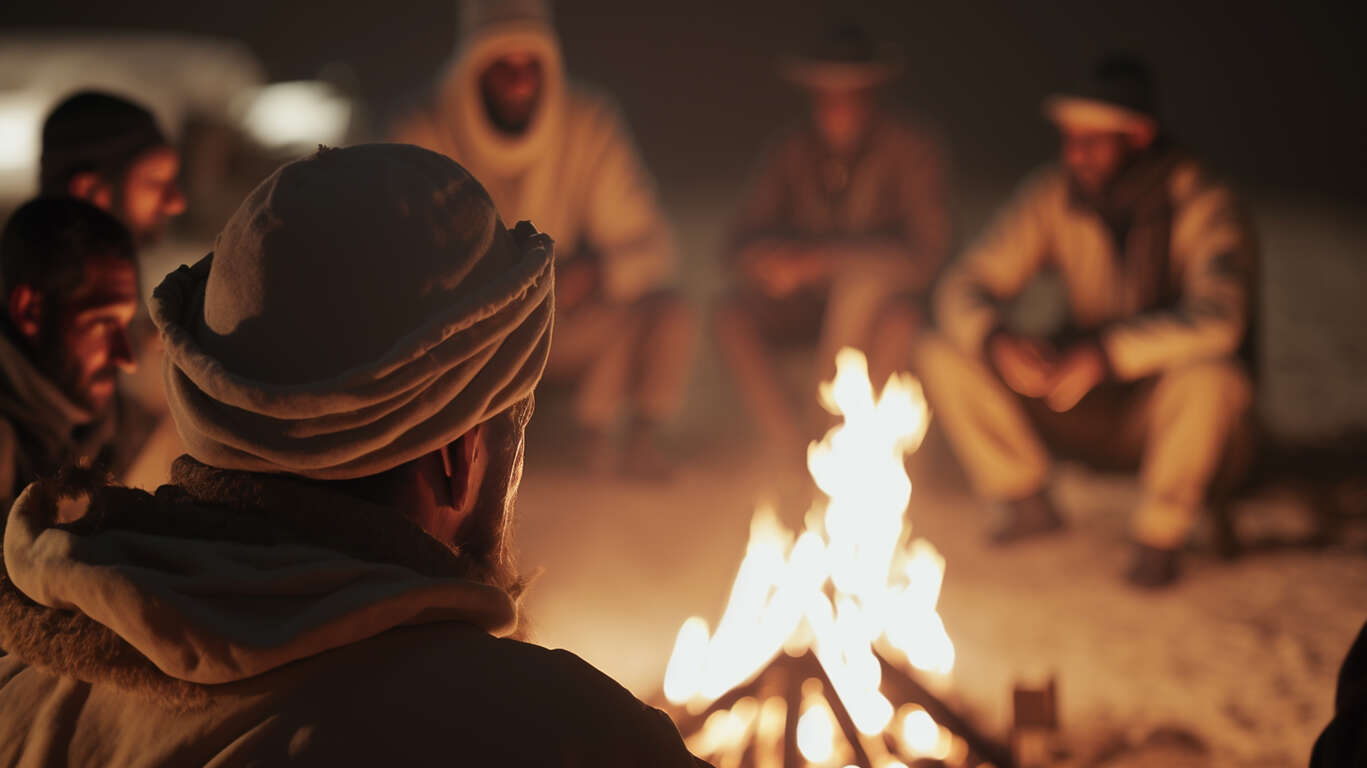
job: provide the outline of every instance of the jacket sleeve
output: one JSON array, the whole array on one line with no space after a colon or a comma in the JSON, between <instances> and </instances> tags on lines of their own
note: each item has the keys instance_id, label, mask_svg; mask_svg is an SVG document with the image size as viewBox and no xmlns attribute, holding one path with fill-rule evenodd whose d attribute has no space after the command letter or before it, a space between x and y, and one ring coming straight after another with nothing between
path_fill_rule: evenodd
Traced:
<instances>
[{"instance_id":1,"label":"jacket sleeve","mask_svg":"<svg viewBox=\"0 0 1367 768\"><path fill-rule=\"evenodd\" d=\"M656 188L622 119L616 110L605 106L589 137L593 143L591 177L587 189L585 233L590 244L602 257L604 291L609 298L618 301L631 301L668 284L675 276L678 261L677 246L671 229L659 205Z\"/></svg>"},{"instance_id":2,"label":"jacket sleeve","mask_svg":"<svg viewBox=\"0 0 1367 768\"><path fill-rule=\"evenodd\" d=\"M734 264L743 248L762 238L792 236L790 190L788 179L788 168L790 163L786 158L790 141L787 136L775 141L762 152L745 190L738 213L731 224L727 244L727 263Z\"/></svg>"},{"instance_id":3,"label":"jacket sleeve","mask_svg":"<svg viewBox=\"0 0 1367 768\"><path fill-rule=\"evenodd\" d=\"M987 336L1001 323L997 304L1018 294L1040 269L1047 254L1050 238L1047 209L1057 191L1058 181L1056 174L1047 173L1028 180L975 244L948 269L936 292L934 311L939 328L961 351L974 356L980 355Z\"/></svg>"},{"instance_id":4,"label":"jacket sleeve","mask_svg":"<svg viewBox=\"0 0 1367 768\"><path fill-rule=\"evenodd\" d=\"M1103 331L1102 342L1114 374L1122 380L1137 379L1197 361L1234 357L1243 339L1248 323L1257 257L1254 239L1236 204L1231 192L1223 186L1204 184L1181 196L1174 212L1171 252L1180 285L1180 299L1175 307L1152 311L1119 321Z\"/></svg>"}]
</instances>

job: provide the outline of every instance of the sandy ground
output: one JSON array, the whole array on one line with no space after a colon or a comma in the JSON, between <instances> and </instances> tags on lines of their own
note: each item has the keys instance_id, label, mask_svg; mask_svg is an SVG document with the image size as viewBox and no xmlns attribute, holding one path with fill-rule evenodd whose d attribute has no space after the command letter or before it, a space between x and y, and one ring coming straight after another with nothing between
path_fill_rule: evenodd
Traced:
<instances>
[{"instance_id":1,"label":"sandy ground","mask_svg":"<svg viewBox=\"0 0 1367 768\"><path fill-rule=\"evenodd\" d=\"M1064 727L1081 742L1108 737L1138 741L1164 725L1192 732L1208 745L1211 753L1191 766L1301 766L1330 714L1337 667L1367 615L1367 558L1350 548L1273 550L1225 564L1199 548L1187 558L1187 579L1173 591L1155 595L1135 593L1118 581L1127 552L1123 529L1137 492L1132 479L1064 471L1053 492L1074 525L1069 535L1002 553L982 544L985 513L966 491L934 435L913 469L920 477L909 518L949 559L941 611L960 654L954 690L987 726L1005 729L1012 682L1058 676ZM543 570L526 604L539 642L575 650L644 697L656 694L678 624L692 613L716 620L742 554L755 501L773 493L731 440L744 420L713 355L704 353L684 422L684 434L704 437L675 483L656 489L588 479L560 462L552 426L531 449L519 524L524 567ZM1367 323L1361 322L1361 293L1367 282L1367 218L1350 206L1253 196L1251 204L1264 247L1263 297L1264 371L1259 407L1265 423L1278 436L1319 436L1367 420ZM728 196L685 196L669 202L688 253L715 253ZM1269 497L1245 506L1240 522L1244 533L1300 533L1309 523L1294 499ZM961 194L959 222L963 232L976 232L1006 188L998 185ZM717 274L704 263L689 273L690 288L702 299L717 289ZM1189 764L1157 752L1145 765ZM786 510L794 526L801 510Z\"/></svg>"},{"instance_id":2,"label":"sandy ground","mask_svg":"<svg viewBox=\"0 0 1367 768\"><path fill-rule=\"evenodd\" d=\"M956 482L919 482L909 515L919 534L931 540L949 560L940 610L959 653L953 688L966 707L999 733L1006 727L1012 683L1057 676L1064 726L1078 739L1113 733L1137 740L1166 725L1191 732L1211 747L1211 757L1197 765L1284 766L1305 765L1312 742L1331 714L1334 677L1342 656L1367 615L1367 558L1348 550L1296 551L1254 555L1228 565L1197 549L1187 557L1187 577L1176 589L1156 595L1138 593L1118 581L1125 556L1124 521L1135 492L1130 480L1069 471L1055 484L1055 496L1074 524L1069 534L1006 551L991 549L982 542L983 512ZM573 650L646 698L655 697L678 624L693 613L716 620L745 546L752 504L764 490L742 457L716 455L689 468L665 488L593 480L563 466L540 467L533 451L520 508L519 541L524 569L542 569L526 604L536 642ZM931 445L920 474L953 478ZM1281 512L1294 518L1296 510L1282 503Z\"/></svg>"}]
</instances>

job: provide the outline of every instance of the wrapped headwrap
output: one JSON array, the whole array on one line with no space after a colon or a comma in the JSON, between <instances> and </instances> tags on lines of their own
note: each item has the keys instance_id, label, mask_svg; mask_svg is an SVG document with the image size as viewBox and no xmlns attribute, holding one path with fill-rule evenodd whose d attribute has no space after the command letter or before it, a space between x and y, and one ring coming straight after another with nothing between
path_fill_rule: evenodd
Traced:
<instances>
[{"instance_id":1,"label":"wrapped headwrap","mask_svg":"<svg viewBox=\"0 0 1367 768\"><path fill-rule=\"evenodd\" d=\"M544 368L550 341L553 309L552 241L524 221L513 231L505 229L483 187L457 164L441 155L408 145L380 144L328 150L282 167L250 194L219 235L214 251L192 267L179 267L154 292L150 310L166 344L165 373L170 410L192 457L219 468L286 473L319 479L345 479L377 474L435 450L530 395Z\"/></svg>"}]
</instances>

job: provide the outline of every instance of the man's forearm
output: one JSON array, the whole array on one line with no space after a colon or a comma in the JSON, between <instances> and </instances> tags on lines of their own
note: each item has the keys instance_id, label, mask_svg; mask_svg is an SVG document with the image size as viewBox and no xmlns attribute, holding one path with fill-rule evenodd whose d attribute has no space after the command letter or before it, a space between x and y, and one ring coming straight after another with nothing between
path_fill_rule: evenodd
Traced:
<instances>
[{"instance_id":1,"label":"man's forearm","mask_svg":"<svg viewBox=\"0 0 1367 768\"><path fill-rule=\"evenodd\" d=\"M812 258L829 274L842 267L855 266L864 266L898 271L907 284L905 289L911 293L922 293L928 288L941 262L941 258L923 252L904 240L893 237L872 237L832 240L810 247L814 252Z\"/></svg>"}]
</instances>

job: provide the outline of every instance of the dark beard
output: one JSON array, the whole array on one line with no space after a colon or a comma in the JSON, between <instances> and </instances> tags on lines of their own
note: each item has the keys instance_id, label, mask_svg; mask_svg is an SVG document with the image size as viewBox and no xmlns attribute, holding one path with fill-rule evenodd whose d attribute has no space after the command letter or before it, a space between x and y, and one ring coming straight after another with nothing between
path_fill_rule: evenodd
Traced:
<instances>
[{"instance_id":1,"label":"dark beard","mask_svg":"<svg viewBox=\"0 0 1367 768\"><path fill-rule=\"evenodd\" d=\"M512 535L517 492L523 468L525 427L534 409L534 400L530 396L485 423L486 446L490 452L489 464L474 508L457 531L456 542L461 552L485 568L487 582L502 588L516 599L525 591L526 583L517 571L512 545Z\"/></svg>"},{"instance_id":2,"label":"dark beard","mask_svg":"<svg viewBox=\"0 0 1367 768\"><path fill-rule=\"evenodd\" d=\"M113 370L101 371L85 381L75 360L67 355L54 328L45 327L33 349L36 368L74 404L96 415L107 409L108 405L92 403L87 386L105 378L114 379L117 373Z\"/></svg>"},{"instance_id":3,"label":"dark beard","mask_svg":"<svg viewBox=\"0 0 1367 768\"><path fill-rule=\"evenodd\" d=\"M510 117L504 114L497 103L487 91L482 94L485 112L493 126L502 133L514 137L521 137L526 133L536 112L536 104L524 115L515 117Z\"/></svg>"}]
</instances>

